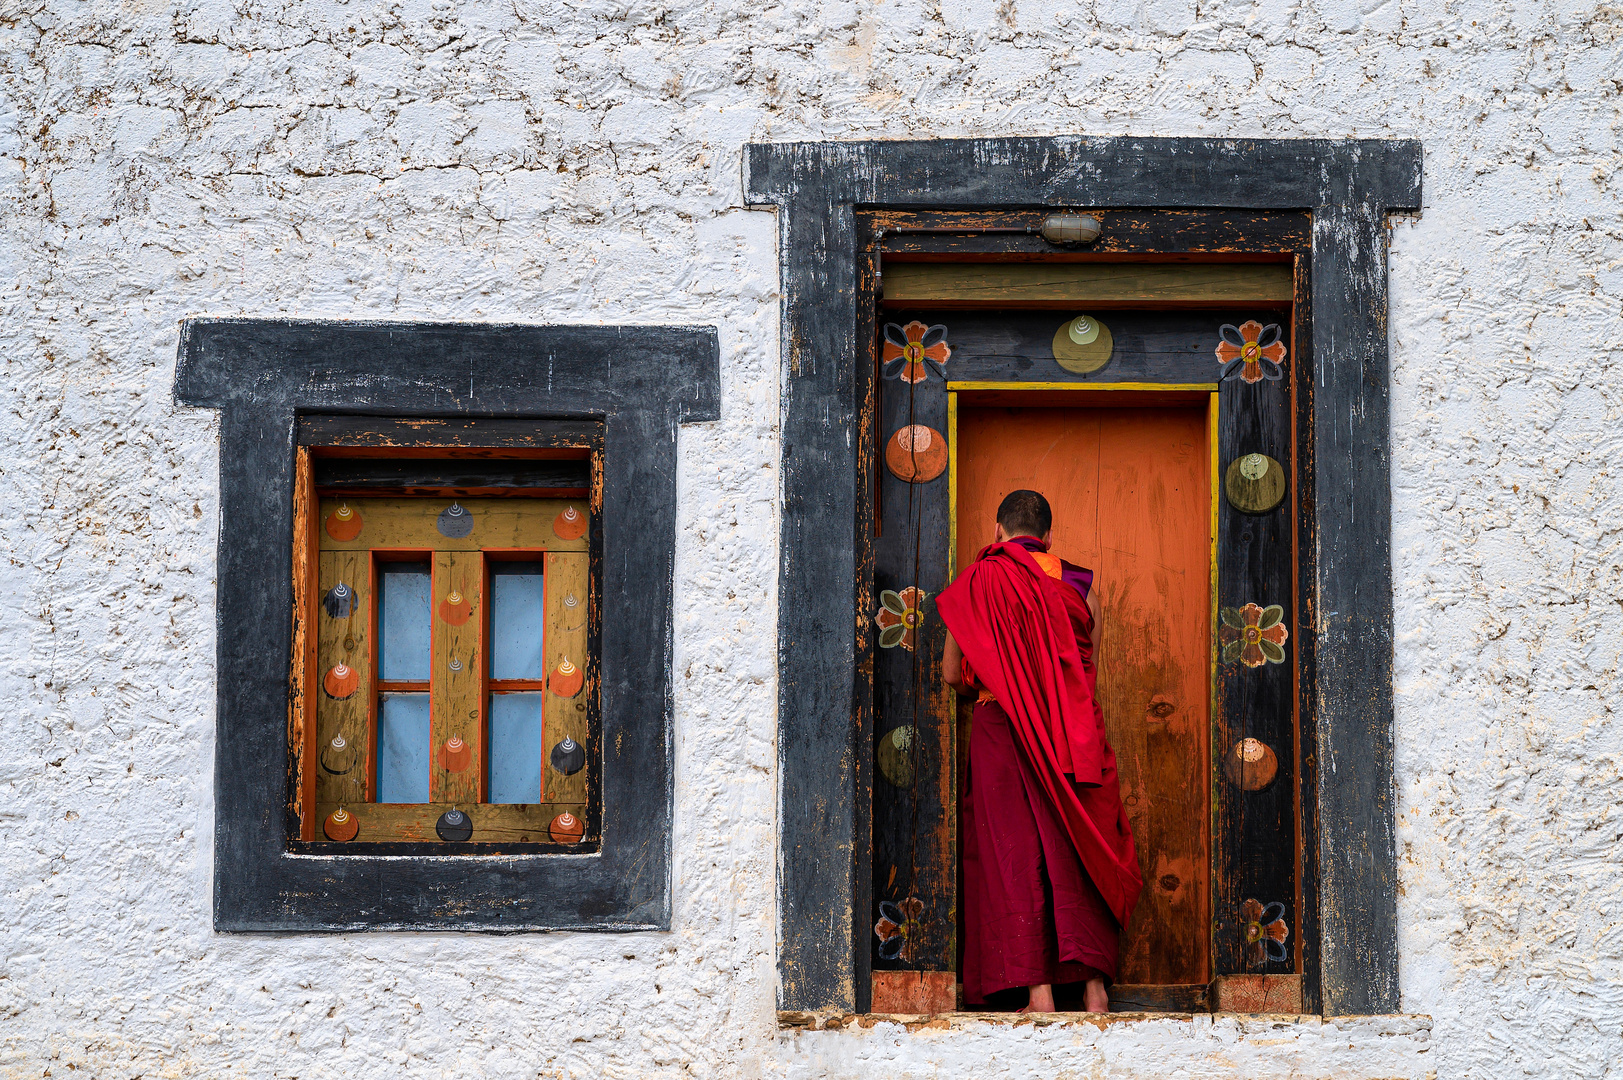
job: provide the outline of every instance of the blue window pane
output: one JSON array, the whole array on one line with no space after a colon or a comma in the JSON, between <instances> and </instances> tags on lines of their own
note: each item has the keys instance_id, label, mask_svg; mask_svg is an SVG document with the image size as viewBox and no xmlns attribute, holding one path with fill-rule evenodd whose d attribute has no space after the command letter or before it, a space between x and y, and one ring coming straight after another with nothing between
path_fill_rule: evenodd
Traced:
<instances>
[{"instance_id":1,"label":"blue window pane","mask_svg":"<svg viewBox=\"0 0 1623 1080\"><path fill-rule=\"evenodd\" d=\"M490 628L491 638L491 679L543 679L547 675L542 656L544 629L544 577L542 563L496 563L491 566L492 595Z\"/></svg>"},{"instance_id":2,"label":"blue window pane","mask_svg":"<svg viewBox=\"0 0 1623 1080\"><path fill-rule=\"evenodd\" d=\"M429 695L422 693L380 694L378 720L377 801L381 803L427 803L430 797L430 716Z\"/></svg>"},{"instance_id":3,"label":"blue window pane","mask_svg":"<svg viewBox=\"0 0 1623 1080\"><path fill-rule=\"evenodd\" d=\"M379 677L383 680L428 680L430 667L430 610L431 576L429 563L386 563L380 565L378 614L379 626Z\"/></svg>"},{"instance_id":4,"label":"blue window pane","mask_svg":"<svg viewBox=\"0 0 1623 1080\"><path fill-rule=\"evenodd\" d=\"M542 693L506 693L491 695L489 735L489 802L494 803L537 803L541 801L542 749Z\"/></svg>"}]
</instances>

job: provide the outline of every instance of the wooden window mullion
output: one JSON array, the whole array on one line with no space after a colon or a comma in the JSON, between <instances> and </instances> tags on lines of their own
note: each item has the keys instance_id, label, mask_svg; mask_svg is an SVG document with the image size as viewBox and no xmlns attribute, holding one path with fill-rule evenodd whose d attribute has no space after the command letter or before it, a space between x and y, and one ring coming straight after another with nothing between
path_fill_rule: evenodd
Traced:
<instances>
[{"instance_id":1,"label":"wooden window mullion","mask_svg":"<svg viewBox=\"0 0 1623 1080\"><path fill-rule=\"evenodd\" d=\"M328 551L319 552L319 582L315 599L318 615L313 624L318 628L314 678L319 699L317 737L316 797L318 822L340 805L351 806L371 800L375 789L371 784L372 730L371 720L373 653L370 638L372 596L369 555L363 551ZM352 694L336 699L324 683L340 663L353 670L358 681ZM341 582L349 593L347 618L332 618L321 608Z\"/></svg>"},{"instance_id":2,"label":"wooden window mullion","mask_svg":"<svg viewBox=\"0 0 1623 1080\"><path fill-rule=\"evenodd\" d=\"M484 624L484 560L480 551L438 551L434 553L431 598L432 652L430 685L431 775L431 800L435 803L477 804L483 797L484 753L484 713L482 628ZM447 749L449 740L460 739L466 751L460 753Z\"/></svg>"},{"instance_id":3,"label":"wooden window mullion","mask_svg":"<svg viewBox=\"0 0 1623 1080\"><path fill-rule=\"evenodd\" d=\"M545 694L543 709L543 772L546 802L557 805L555 813L566 811L585 819L588 774L595 772L595 763L567 777L547 764L546 756L565 737L585 746L588 742L587 703L596 692L596 662L586 655L589 602L587 552L547 551L545 558L545 634L543 652L547 672L555 671L565 659L585 671L585 686L579 693L567 698L552 692Z\"/></svg>"}]
</instances>

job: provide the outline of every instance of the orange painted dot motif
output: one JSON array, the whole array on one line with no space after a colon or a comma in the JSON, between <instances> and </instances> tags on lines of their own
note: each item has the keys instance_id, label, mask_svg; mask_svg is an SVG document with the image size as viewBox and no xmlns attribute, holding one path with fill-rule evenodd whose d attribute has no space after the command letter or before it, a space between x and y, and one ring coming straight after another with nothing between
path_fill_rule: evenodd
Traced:
<instances>
[{"instance_id":1,"label":"orange painted dot motif","mask_svg":"<svg viewBox=\"0 0 1623 1080\"><path fill-rule=\"evenodd\" d=\"M583 821L567 811L556 816L549 825L549 832L552 840L557 843L577 843L582 839L584 832L584 825Z\"/></svg>"},{"instance_id":2,"label":"orange painted dot motif","mask_svg":"<svg viewBox=\"0 0 1623 1080\"><path fill-rule=\"evenodd\" d=\"M354 539L359 536L363 526L361 515L346 504L341 505L326 518L325 528L329 536L335 541L346 542Z\"/></svg>"},{"instance_id":3,"label":"orange painted dot motif","mask_svg":"<svg viewBox=\"0 0 1623 1080\"><path fill-rule=\"evenodd\" d=\"M354 694L359 685L359 676L357 671L340 662L328 671L323 680L323 688L330 697L339 700L347 699Z\"/></svg>"},{"instance_id":4,"label":"orange painted dot motif","mask_svg":"<svg viewBox=\"0 0 1623 1080\"><path fill-rule=\"evenodd\" d=\"M569 540L578 539L585 535L587 528L587 516L575 506L570 505L556 517L553 523L553 531L560 539Z\"/></svg>"},{"instance_id":5,"label":"orange painted dot motif","mask_svg":"<svg viewBox=\"0 0 1623 1080\"><path fill-rule=\"evenodd\" d=\"M323 829L326 836L331 840L341 842L348 842L356 836L358 831L358 820L343 807L339 807L326 817Z\"/></svg>"},{"instance_id":6,"label":"orange painted dot motif","mask_svg":"<svg viewBox=\"0 0 1623 1080\"><path fill-rule=\"evenodd\" d=\"M472 615L472 603L458 591L453 591L440 603L439 614L442 620L453 626L460 626L466 623Z\"/></svg>"},{"instance_id":7,"label":"orange painted dot motif","mask_svg":"<svg viewBox=\"0 0 1623 1080\"><path fill-rule=\"evenodd\" d=\"M584 679L583 672L565 657L551 674L548 685L555 695L565 698L572 698L582 690Z\"/></svg>"},{"instance_id":8,"label":"orange painted dot motif","mask_svg":"<svg viewBox=\"0 0 1623 1080\"><path fill-rule=\"evenodd\" d=\"M459 773L467 769L472 764L472 748L456 735L447 740L437 751L438 765L444 770L454 773Z\"/></svg>"}]
</instances>

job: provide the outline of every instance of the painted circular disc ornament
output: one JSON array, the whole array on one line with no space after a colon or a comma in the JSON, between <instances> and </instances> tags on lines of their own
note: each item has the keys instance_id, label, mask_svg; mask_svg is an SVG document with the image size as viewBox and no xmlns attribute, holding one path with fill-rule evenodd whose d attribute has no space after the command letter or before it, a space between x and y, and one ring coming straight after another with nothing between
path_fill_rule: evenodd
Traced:
<instances>
[{"instance_id":1,"label":"painted circular disc ornament","mask_svg":"<svg viewBox=\"0 0 1623 1080\"><path fill-rule=\"evenodd\" d=\"M579 510L574 505L570 505L555 518L552 527L555 535L564 540L575 540L584 536L587 530L587 516Z\"/></svg>"},{"instance_id":2,"label":"painted circular disc ornament","mask_svg":"<svg viewBox=\"0 0 1623 1080\"><path fill-rule=\"evenodd\" d=\"M440 768L452 773L459 773L467 769L472 762L472 747L456 736L451 736L437 751L436 757Z\"/></svg>"},{"instance_id":3,"label":"painted circular disc ornament","mask_svg":"<svg viewBox=\"0 0 1623 1080\"><path fill-rule=\"evenodd\" d=\"M885 780L897 788L906 789L911 787L914 781L912 748L915 731L912 725L903 725L892 730L881 737L876 754L878 767Z\"/></svg>"},{"instance_id":4,"label":"painted circular disc ornament","mask_svg":"<svg viewBox=\"0 0 1623 1080\"><path fill-rule=\"evenodd\" d=\"M355 838L358 831L358 820L343 807L339 807L326 817L323 828L325 835L332 841L347 842Z\"/></svg>"},{"instance_id":5,"label":"painted circular disc ornament","mask_svg":"<svg viewBox=\"0 0 1623 1080\"><path fill-rule=\"evenodd\" d=\"M472 603L458 591L453 590L441 603L439 609L439 614L442 620L453 626L460 626L466 623L472 615Z\"/></svg>"},{"instance_id":6,"label":"painted circular disc ornament","mask_svg":"<svg viewBox=\"0 0 1623 1080\"><path fill-rule=\"evenodd\" d=\"M455 539L465 538L471 533L473 526L473 518L471 512L454 502L451 506L442 511L436 519L437 530L445 537Z\"/></svg>"},{"instance_id":7,"label":"painted circular disc ornament","mask_svg":"<svg viewBox=\"0 0 1623 1080\"><path fill-rule=\"evenodd\" d=\"M1263 790L1272 784L1277 776L1278 760L1274 750L1265 743L1255 738L1245 738L1236 742L1225 755L1223 765L1225 777L1236 787L1243 791L1252 792Z\"/></svg>"},{"instance_id":8,"label":"painted circular disc ornament","mask_svg":"<svg viewBox=\"0 0 1623 1080\"><path fill-rule=\"evenodd\" d=\"M1249 514L1265 514L1279 506L1286 493L1286 480L1284 470L1279 462L1263 454L1253 453L1236 458L1226 470L1224 486L1227 499L1236 509Z\"/></svg>"},{"instance_id":9,"label":"painted circular disc ornament","mask_svg":"<svg viewBox=\"0 0 1623 1080\"><path fill-rule=\"evenodd\" d=\"M566 776L572 775L584 767L586 760L585 748L567 736L554 746L550 754L550 760L554 769Z\"/></svg>"},{"instance_id":10,"label":"painted circular disc ornament","mask_svg":"<svg viewBox=\"0 0 1623 1080\"><path fill-rule=\"evenodd\" d=\"M945 471L947 464L947 444L944 436L927 425L904 425L888 440L885 451L886 466L893 475L905 482L922 484L934 480Z\"/></svg>"},{"instance_id":11,"label":"painted circular disc ornament","mask_svg":"<svg viewBox=\"0 0 1623 1080\"><path fill-rule=\"evenodd\" d=\"M584 679L583 672L565 656L549 677L549 687L555 695L565 698L572 698L582 690Z\"/></svg>"},{"instance_id":12,"label":"painted circular disc ornament","mask_svg":"<svg viewBox=\"0 0 1623 1080\"><path fill-rule=\"evenodd\" d=\"M352 615L354 606L354 589L340 580L327 594L323 600L324 609L329 617L337 619L341 618L346 619Z\"/></svg>"},{"instance_id":13,"label":"painted circular disc ornament","mask_svg":"<svg viewBox=\"0 0 1623 1080\"><path fill-rule=\"evenodd\" d=\"M346 542L354 539L359 536L363 525L361 515L346 504L341 505L326 518L325 528L329 536L335 541Z\"/></svg>"},{"instance_id":14,"label":"painted circular disc ornament","mask_svg":"<svg viewBox=\"0 0 1623 1080\"><path fill-rule=\"evenodd\" d=\"M359 685L359 676L357 671L340 662L328 671L323 680L323 688L330 697L339 700L347 699L354 694Z\"/></svg>"},{"instance_id":15,"label":"painted circular disc ornament","mask_svg":"<svg viewBox=\"0 0 1623 1080\"><path fill-rule=\"evenodd\" d=\"M578 842L582 839L584 832L584 822L567 811L556 816L549 825L549 833L552 840L557 843L573 844Z\"/></svg>"},{"instance_id":16,"label":"painted circular disc ornament","mask_svg":"<svg viewBox=\"0 0 1623 1080\"><path fill-rule=\"evenodd\" d=\"M1092 316L1080 315L1061 325L1054 335L1052 347L1055 358L1062 368L1072 373L1085 374L1099 370L1111 359L1113 352L1113 337L1107 325Z\"/></svg>"},{"instance_id":17,"label":"painted circular disc ornament","mask_svg":"<svg viewBox=\"0 0 1623 1080\"><path fill-rule=\"evenodd\" d=\"M329 774L342 775L350 771L358 761L358 751L355 745L350 743L340 734L335 736L320 752L321 765Z\"/></svg>"},{"instance_id":18,"label":"painted circular disc ornament","mask_svg":"<svg viewBox=\"0 0 1623 1080\"><path fill-rule=\"evenodd\" d=\"M463 842L470 839L472 832L472 823L469 815L454 808L443 813L438 819L435 826L436 832L442 841L451 842Z\"/></svg>"}]
</instances>

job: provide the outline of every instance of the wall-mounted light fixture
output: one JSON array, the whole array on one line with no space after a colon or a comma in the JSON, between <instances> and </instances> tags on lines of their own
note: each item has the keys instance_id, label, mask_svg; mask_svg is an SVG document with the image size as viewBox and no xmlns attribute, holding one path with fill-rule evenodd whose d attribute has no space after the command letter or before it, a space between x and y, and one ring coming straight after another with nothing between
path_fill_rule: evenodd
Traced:
<instances>
[{"instance_id":1,"label":"wall-mounted light fixture","mask_svg":"<svg viewBox=\"0 0 1623 1080\"><path fill-rule=\"evenodd\" d=\"M1101 224L1094 216L1072 212L1062 212L1048 215L1044 220L1040 231L1042 236L1049 242L1057 245L1070 246L1092 244L1101 234Z\"/></svg>"}]
</instances>

